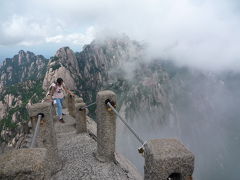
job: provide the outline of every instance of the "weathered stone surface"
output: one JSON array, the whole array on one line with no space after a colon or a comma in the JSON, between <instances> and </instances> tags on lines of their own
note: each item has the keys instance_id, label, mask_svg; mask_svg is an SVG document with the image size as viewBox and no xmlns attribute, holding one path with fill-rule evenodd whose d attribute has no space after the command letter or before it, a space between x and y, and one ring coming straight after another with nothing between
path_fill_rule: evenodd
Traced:
<instances>
[{"instance_id":1,"label":"weathered stone surface","mask_svg":"<svg viewBox=\"0 0 240 180\"><path fill-rule=\"evenodd\" d=\"M53 107L51 103L49 103L43 102L45 103L41 103L33 104L33 105L29 107L29 114L31 118L36 117L39 113L43 113L45 115L44 116L41 120L39 130L39 134L37 140L36 139L38 148L39 147L43 147L47 149L47 153L49 161L48 162L52 173L56 172L61 166L61 164L60 160L58 156L57 143L55 131L53 123Z\"/></svg>"},{"instance_id":2,"label":"weathered stone surface","mask_svg":"<svg viewBox=\"0 0 240 180\"><path fill-rule=\"evenodd\" d=\"M75 118L76 114L74 113L76 113L75 108L75 97L70 95L66 96L68 97L68 107L69 115L70 115Z\"/></svg>"},{"instance_id":3,"label":"weathered stone surface","mask_svg":"<svg viewBox=\"0 0 240 180\"><path fill-rule=\"evenodd\" d=\"M47 158L47 150L43 148L36 148L34 149L22 149L10 151L0 155L0 179L8 180L12 179L17 180L45 180L50 179L50 172L48 167L47 164L48 159Z\"/></svg>"},{"instance_id":4,"label":"weathered stone surface","mask_svg":"<svg viewBox=\"0 0 240 180\"><path fill-rule=\"evenodd\" d=\"M76 85L74 80L72 76L70 71L66 68L62 66L58 69L54 70L51 68L50 67L45 75L45 77L43 83L43 89L46 90L48 89L51 84L52 83L57 80L57 78L61 77L64 81L65 84L67 88L72 89L76 89Z\"/></svg>"},{"instance_id":5,"label":"weathered stone surface","mask_svg":"<svg viewBox=\"0 0 240 180\"><path fill-rule=\"evenodd\" d=\"M77 134L87 132L87 128L86 113L86 109L82 109L81 112L79 109L84 107L87 105L84 103L78 103L75 105L76 119L76 132Z\"/></svg>"},{"instance_id":6,"label":"weathered stone surface","mask_svg":"<svg viewBox=\"0 0 240 180\"><path fill-rule=\"evenodd\" d=\"M97 137L97 123L89 117L87 115L87 129L89 133L91 133Z\"/></svg>"},{"instance_id":7,"label":"weathered stone surface","mask_svg":"<svg viewBox=\"0 0 240 180\"><path fill-rule=\"evenodd\" d=\"M72 116L66 115L65 118L66 123L62 124L57 122L55 126L57 134L59 152L63 162L63 166L62 170L52 177L55 180L67 180L71 179L75 180L79 179L84 180L90 180L88 179L97 180L128 180L126 179L132 180L134 179L139 180L135 176L131 174L131 172L121 168L119 165L113 162L107 162L103 163L98 161L92 154L97 151L97 143L90 137L86 133L76 134L74 126L75 121Z\"/></svg>"},{"instance_id":8,"label":"weathered stone surface","mask_svg":"<svg viewBox=\"0 0 240 180\"><path fill-rule=\"evenodd\" d=\"M144 175L144 179L147 180L166 180L170 175L174 173L180 173L183 180L187 180L188 177L193 175L192 174L194 169L194 155L181 143L178 140L174 139L155 139L147 142L144 146L145 152L144 151L145 162L144 171L145 171Z\"/></svg>"},{"instance_id":9,"label":"weathered stone surface","mask_svg":"<svg viewBox=\"0 0 240 180\"><path fill-rule=\"evenodd\" d=\"M77 59L74 52L68 47L62 47L64 48L60 48L56 53L54 58L49 61L47 73L46 73L43 84L43 89L45 89L45 90L49 87L51 83L57 80L57 78L61 77L63 79L66 86L68 88L72 90L75 90L76 88L76 80L79 74L79 68Z\"/></svg>"},{"instance_id":10,"label":"weathered stone surface","mask_svg":"<svg viewBox=\"0 0 240 180\"><path fill-rule=\"evenodd\" d=\"M55 56L59 58L59 61L67 67L71 71L69 72L75 73L79 73L79 68L77 59L74 52L68 47L64 47L62 48L61 48L57 51Z\"/></svg>"},{"instance_id":11,"label":"weathered stone surface","mask_svg":"<svg viewBox=\"0 0 240 180\"><path fill-rule=\"evenodd\" d=\"M31 124L33 130L34 132L36 127L37 121L37 117L35 116L31 117L30 116Z\"/></svg>"},{"instance_id":12,"label":"weathered stone surface","mask_svg":"<svg viewBox=\"0 0 240 180\"><path fill-rule=\"evenodd\" d=\"M32 105L28 107L29 116L32 117L36 116L40 113L43 113L44 115L46 114L44 113L49 114L51 103L49 102L42 102L44 103L40 103L32 104Z\"/></svg>"},{"instance_id":13,"label":"weathered stone surface","mask_svg":"<svg viewBox=\"0 0 240 180\"><path fill-rule=\"evenodd\" d=\"M78 98L80 97L76 98L75 99L75 103L83 103L83 98Z\"/></svg>"},{"instance_id":14,"label":"weathered stone surface","mask_svg":"<svg viewBox=\"0 0 240 180\"><path fill-rule=\"evenodd\" d=\"M115 146L116 128L116 116L114 112L112 111L108 111L108 106L104 102L108 99L112 101L116 102L116 96L114 92L110 91L102 91L97 93L97 108L96 112L97 116L97 129L98 145L97 152L96 156L98 160L103 161L113 161L114 159Z\"/></svg>"}]
</instances>

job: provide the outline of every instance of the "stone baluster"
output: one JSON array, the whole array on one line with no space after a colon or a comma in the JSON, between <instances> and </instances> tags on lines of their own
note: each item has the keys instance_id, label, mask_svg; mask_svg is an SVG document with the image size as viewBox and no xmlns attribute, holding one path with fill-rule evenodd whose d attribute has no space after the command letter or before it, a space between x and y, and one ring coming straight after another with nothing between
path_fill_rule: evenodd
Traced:
<instances>
[{"instance_id":1,"label":"stone baluster","mask_svg":"<svg viewBox=\"0 0 240 180\"><path fill-rule=\"evenodd\" d=\"M194 156L182 143L175 139L155 139L147 142L144 146L144 155L145 159L144 174L144 180L191 180L194 168Z\"/></svg>"},{"instance_id":2,"label":"stone baluster","mask_svg":"<svg viewBox=\"0 0 240 180\"><path fill-rule=\"evenodd\" d=\"M76 108L75 112L76 110L76 132L77 134L82 133L88 132L87 131L87 126L86 113L86 109L82 107L85 107L86 105L86 104L82 102L83 103L76 103L75 108Z\"/></svg>"},{"instance_id":3,"label":"stone baluster","mask_svg":"<svg viewBox=\"0 0 240 180\"><path fill-rule=\"evenodd\" d=\"M98 140L97 145L97 149L96 158L100 161L104 162L109 161L113 161L114 159L115 146L116 128L116 116L114 112L109 110L109 108L106 104L106 100L108 99L116 103L116 96L114 92L110 91L100 91L102 92L98 92L96 101L97 105L96 113L97 119L97 138Z\"/></svg>"},{"instance_id":4,"label":"stone baluster","mask_svg":"<svg viewBox=\"0 0 240 180\"><path fill-rule=\"evenodd\" d=\"M56 172L60 167L61 165L60 160L58 154L57 143L55 131L53 121L53 107L51 103L47 102L42 102L44 103L39 103L31 105L29 108L29 116L30 116L32 120L37 120L37 116L42 113L45 116L41 119L40 123L39 132L36 140L38 147L45 148L47 149L48 163L52 173Z\"/></svg>"},{"instance_id":5,"label":"stone baluster","mask_svg":"<svg viewBox=\"0 0 240 180\"><path fill-rule=\"evenodd\" d=\"M29 179L39 179L37 180L44 179L51 179L51 172L49 167L47 151L45 148L32 148L30 149L20 149L9 151L1 155L0 156L0 179L13 179L18 180Z\"/></svg>"},{"instance_id":6,"label":"stone baluster","mask_svg":"<svg viewBox=\"0 0 240 180\"><path fill-rule=\"evenodd\" d=\"M69 115L70 115L75 118L76 115L75 112L76 114L75 109L75 97L71 95L68 95L68 107Z\"/></svg>"}]
</instances>

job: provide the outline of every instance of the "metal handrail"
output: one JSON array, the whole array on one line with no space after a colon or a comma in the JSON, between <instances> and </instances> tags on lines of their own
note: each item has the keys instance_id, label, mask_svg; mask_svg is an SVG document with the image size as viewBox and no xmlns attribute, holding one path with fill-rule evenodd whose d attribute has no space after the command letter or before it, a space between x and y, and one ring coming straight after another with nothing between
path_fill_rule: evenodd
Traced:
<instances>
[{"instance_id":1,"label":"metal handrail","mask_svg":"<svg viewBox=\"0 0 240 180\"><path fill-rule=\"evenodd\" d=\"M79 108L79 111L83 111L82 110L87 108L91 106L96 104L96 102L94 102L90 104L83 107Z\"/></svg>"},{"instance_id":2,"label":"metal handrail","mask_svg":"<svg viewBox=\"0 0 240 180\"><path fill-rule=\"evenodd\" d=\"M127 127L137 139L141 144L142 145L146 144L145 143L143 139L138 135L134 129L130 127L130 126L121 116L115 109L112 105L111 102L107 102L107 104L114 112L120 119Z\"/></svg>"},{"instance_id":3,"label":"metal handrail","mask_svg":"<svg viewBox=\"0 0 240 180\"><path fill-rule=\"evenodd\" d=\"M40 125L41 118L43 117L43 114L39 114L38 117L37 123L35 128L34 135L32 139L31 145L30 148L34 148L35 142L36 142L36 138L38 134L38 130Z\"/></svg>"}]
</instances>

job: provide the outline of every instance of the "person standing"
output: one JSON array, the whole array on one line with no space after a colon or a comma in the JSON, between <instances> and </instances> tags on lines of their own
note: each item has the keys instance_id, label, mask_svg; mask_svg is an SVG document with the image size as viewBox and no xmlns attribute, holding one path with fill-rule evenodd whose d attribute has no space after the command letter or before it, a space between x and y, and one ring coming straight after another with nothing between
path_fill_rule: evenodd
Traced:
<instances>
[{"instance_id":1,"label":"person standing","mask_svg":"<svg viewBox=\"0 0 240 180\"><path fill-rule=\"evenodd\" d=\"M62 114L63 116L62 107L63 99L64 97L63 90L69 94L73 96L75 95L72 92L66 88L62 78L58 78L56 82L52 85L51 86L51 92L50 96L51 94L52 99L57 106L57 113L59 121L59 122L64 123L65 121L63 119Z\"/></svg>"}]
</instances>

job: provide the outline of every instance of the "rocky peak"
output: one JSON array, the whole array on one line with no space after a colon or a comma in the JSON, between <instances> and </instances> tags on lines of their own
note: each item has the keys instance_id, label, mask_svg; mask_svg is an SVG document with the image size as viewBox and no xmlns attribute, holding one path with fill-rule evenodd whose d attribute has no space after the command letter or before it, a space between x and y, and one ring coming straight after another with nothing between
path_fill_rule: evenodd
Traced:
<instances>
[{"instance_id":1,"label":"rocky peak","mask_svg":"<svg viewBox=\"0 0 240 180\"><path fill-rule=\"evenodd\" d=\"M45 68L47 64L47 60L42 56L37 56L33 53L28 51L26 52L22 50L19 53L12 58L8 58L4 60L3 64L0 68L0 80L1 78L0 87L0 91L3 85L10 85L15 83L22 82L28 79L35 77L39 78L43 76Z\"/></svg>"},{"instance_id":2,"label":"rocky peak","mask_svg":"<svg viewBox=\"0 0 240 180\"><path fill-rule=\"evenodd\" d=\"M47 90L51 83L55 81L56 81L57 78L61 77L64 81L66 85L69 89L76 89L76 81L74 80L78 79L79 75L79 68L77 59L74 52L68 47L62 47L64 48L60 48L56 53L54 57L51 57L49 63L48 62L47 72L45 75L45 77L43 83L43 89Z\"/></svg>"},{"instance_id":3,"label":"rocky peak","mask_svg":"<svg viewBox=\"0 0 240 180\"><path fill-rule=\"evenodd\" d=\"M66 67L72 72L75 73L79 73L79 71L77 59L74 52L68 47L65 47L61 48L57 51L55 56L56 56L61 64Z\"/></svg>"},{"instance_id":4,"label":"rocky peak","mask_svg":"<svg viewBox=\"0 0 240 180\"><path fill-rule=\"evenodd\" d=\"M26 55L26 54L24 50L20 50L18 53L18 55L22 56Z\"/></svg>"}]
</instances>

